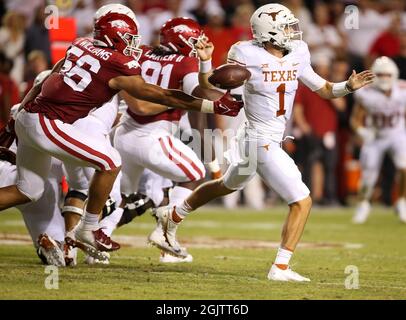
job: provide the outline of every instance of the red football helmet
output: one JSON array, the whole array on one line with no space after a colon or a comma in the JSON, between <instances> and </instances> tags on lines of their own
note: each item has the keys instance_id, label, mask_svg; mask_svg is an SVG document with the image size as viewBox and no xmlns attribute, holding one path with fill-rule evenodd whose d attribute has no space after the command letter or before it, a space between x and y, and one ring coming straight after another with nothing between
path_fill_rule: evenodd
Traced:
<instances>
[{"instance_id":1,"label":"red football helmet","mask_svg":"<svg viewBox=\"0 0 406 320\"><path fill-rule=\"evenodd\" d=\"M200 26L197 22L192 19L184 17L179 17L168 20L161 28L160 31L160 45L166 48L171 51L179 53L186 56L196 56L196 50L194 46L199 39L204 36L203 32Z\"/></svg>"},{"instance_id":2,"label":"red football helmet","mask_svg":"<svg viewBox=\"0 0 406 320\"><path fill-rule=\"evenodd\" d=\"M111 5L106 5L97 10L94 19L94 45L99 46L113 48L127 56L131 56L138 60L142 52L139 48L141 40L141 38L138 34L138 23L132 10L125 6L120 4L109 4Z\"/></svg>"}]
</instances>

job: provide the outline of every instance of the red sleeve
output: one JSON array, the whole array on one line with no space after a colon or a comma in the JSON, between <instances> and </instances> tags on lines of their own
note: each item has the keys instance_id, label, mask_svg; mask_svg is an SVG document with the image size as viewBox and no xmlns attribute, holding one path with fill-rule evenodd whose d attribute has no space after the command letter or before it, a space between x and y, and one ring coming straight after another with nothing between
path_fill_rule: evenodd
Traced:
<instances>
[{"instance_id":1,"label":"red sleeve","mask_svg":"<svg viewBox=\"0 0 406 320\"><path fill-rule=\"evenodd\" d=\"M198 72L199 72L199 62L198 58L194 57L186 57L186 59L185 60L181 62L182 67L184 71L184 75L191 73Z\"/></svg>"},{"instance_id":2,"label":"red sleeve","mask_svg":"<svg viewBox=\"0 0 406 320\"><path fill-rule=\"evenodd\" d=\"M174 82L181 83L186 75L193 73L199 72L199 63L197 58L193 57L184 57L181 61L177 62L173 71L174 76L173 79L171 77L172 86L171 86L173 89Z\"/></svg>"},{"instance_id":3,"label":"red sleeve","mask_svg":"<svg viewBox=\"0 0 406 320\"><path fill-rule=\"evenodd\" d=\"M113 64L113 68L117 71L118 75L127 76L141 75L141 69L139 63L131 57L127 57L123 55L120 54L115 56L115 58L112 62Z\"/></svg>"}]
</instances>

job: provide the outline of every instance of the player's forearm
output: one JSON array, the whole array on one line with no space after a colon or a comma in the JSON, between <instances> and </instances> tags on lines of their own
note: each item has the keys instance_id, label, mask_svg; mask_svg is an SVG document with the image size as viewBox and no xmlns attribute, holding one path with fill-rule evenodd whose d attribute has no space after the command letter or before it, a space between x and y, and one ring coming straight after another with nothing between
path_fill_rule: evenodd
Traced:
<instances>
[{"instance_id":1,"label":"player's forearm","mask_svg":"<svg viewBox=\"0 0 406 320\"><path fill-rule=\"evenodd\" d=\"M199 86L202 88L207 89L211 89L215 87L209 83L208 79L209 77L211 73L212 72L204 73L199 72L198 76L199 82Z\"/></svg>"},{"instance_id":2,"label":"player's forearm","mask_svg":"<svg viewBox=\"0 0 406 320\"><path fill-rule=\"evenodd\" d=\"M198 86L193 90L192 95L199 98L211 100L213 101L218 99L222 97L223 95L224 94L220 91L215 89L209 89Z\"/></svg>"},{"instance_id":3,"label":"player's forearm","mask_svg":"<svg viewBox=\"0 0 406 320\"><path fill-rule=\"evenodd\" d=\"M333 93L333 84L327 81L326 80L326 84L320 89L316 91L319 96L325 99L331 99L336 98Z\"/></svg>"},{"instance_id":4,"label":"player's forearm","mask_svg":"<svg viewBox=\"0 0 406 320\"><path fill-rule=\"evenodd\" d=\"M199 62L199 73L198 75L199 85L201 88L208 89L214 88L214 86L212 86L208 80L208 79L212 72L212 64L211 59L205 60L200 59Z\"/></svg>"},{"instance_id":5,"label":"player's forearm","mask_svg":"<svg viewBox=\"0 0 406 320\"><path fill-rule=\"evenodd\" d=\"M135 109L130 107L130 109L136 113L137 114L143 116L150 116L158 114L168 110L168 107L160 104L152 103L147 101L141 100L137 100L137 108Z\"/></svg>"},{"instance_id":6,"label":"player's forearm","mask_svg":"<svg viewBox=\"0 0 406 320\"><path fill-rule=\"evenodd\" d=\"M41 83L32 87L22 101L20 106L19 109L20 110L28 103L33 100L38 96L41 91L42 83Z\"/></svg>"},{"instance_id":7,"label":"player's forearm","mask_svg":"<svg viewBox=\"0 0 406 320\"><path fill-rule=\"evenodd\" d=\"M198 111L198 112L202 111L202 104L203 100L190 96L179 90L165 90L160 98L161 101L157 102L168 106L174 108L182 109L192 111Z\"/></svg>"},{"instance_id":8,"label":"player's forearm","mask_svg":"<svg viewBox=\"0 0 406 320\"><path fill-rule=\"evenodd\" d=\"M150 102L142 100L139 100L133 97L124 91L122 91L121 93L120 91L120 96L125 102L130 110L136 114L142 116L149 116L158 114L167 110L168 108L167 106L163 106L163 105Z\"/></svg>"},{"instance_id":9,"label":"player's forearm","mask_svg":"<svg viewBox=\"0 0 406 320\"><path fill-rule=\"evenodd\" d=\"M121 88L137 99L148 101L154 103L163 105L174 108L188 110L197 111L201 111L202 103L202 99L197 99L193 97L186 94L179 90L173 90L163 89L158 86L153 85L149 84L142 85L142 87L138 87L129 82L129 85L122 86Z\"/></svg>"},{"instance_id":10,"label":"player's forearm","mask_svg":"<svg viewBox=\"0 0 406 320\"><path fill-rule=\"evenodd\" d=\"M179 90L173 90L163 89L158 86L146 83L140 76L133 76L129 77L121 76L112 79L108 82L111 89L119 91L124 90L135 98L163 105L174 108L207 113L215 113L235 117L243 106L243 102L233 99L228 92L219 99L215 101L200 99L190 96Z\"/></svg>"}]
</instances>

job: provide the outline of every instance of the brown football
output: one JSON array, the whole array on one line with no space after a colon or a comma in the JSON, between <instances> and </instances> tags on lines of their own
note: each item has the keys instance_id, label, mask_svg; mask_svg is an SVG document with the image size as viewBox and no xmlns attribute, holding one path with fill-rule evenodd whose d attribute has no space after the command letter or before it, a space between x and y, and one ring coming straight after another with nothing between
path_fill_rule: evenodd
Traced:
<instances>
[{"instance_id":1,"label":"brown football","mask_svg":"<svg viewBox=\"0 0 406 320\"><path fill-rule=\"evenodd\" d=\"M249 79L251 75L247 68L238 65L232 64L227 64L219 66L215 69L208 79L211 84L216 87L227 90L234 89L243 85L245 81Z\"/></svg>"}]
</instances>

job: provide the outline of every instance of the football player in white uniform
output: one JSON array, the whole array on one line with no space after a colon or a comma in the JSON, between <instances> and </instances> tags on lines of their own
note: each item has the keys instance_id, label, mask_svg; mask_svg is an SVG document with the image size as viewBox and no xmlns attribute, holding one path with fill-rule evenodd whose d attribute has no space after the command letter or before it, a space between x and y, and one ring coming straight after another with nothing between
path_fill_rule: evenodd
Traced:
<instances>
[{"instance_id":1,"label":"football player in white uniform","mask_svg":"<svg viewBox=\"0 0 406 320\"><path fill-rule=\"evenodd\" d=\"M363 224L367 219L371 209L370 200L375 184L378 177L384 155L389 152L400 175L400 188L399 193L400 197L395 206L401 221L406 223L406 143L405 120L406 96L406 82L398 80L399 71L395 63L389 57L380 57L375 60L371 68L377 77L373 85L362 89L355 94L356 102L351 118L351 128L359 135L363 141L360 158L362 173L361 200L352 219L354 223Z\"/></svg>"},{"instance_id":2,"label":"football player in white uniform","mask_svg":"<svg viewBox=\"0 0 406 320\"><path fill-rule=\"evenodd\" d=\"M239 42L232 46L228 55L228 62L246 67L251 73L250 79L246 81L243 91L244 108L248 121L236 138L236 147L229 154L231 163L223 178L205 183L196 189L181 205L174 208L168 207L159 210L158 215L169 245L177 245L175 237L177 227L187 214L215 198L243 188L257 172L269 187L273 188L289 205L289 212L282 233L282 240L275 261L268 274L268 280L289 281L311 281L290 269L289 265L290 259L302 235L312 204L308 189L302 181L300 172L294 162L281 147L286 124L292 113L292 107L299 80L322 97L328 99L344 96L372 82L374 77L373 72L365 71L358 74L354 71L348 80L340 83L331 83L322 78L314 72L310 64L310 55L307 44L301 40L301 32L299 28L299 22L288 8L279 4L267 4L256 10L251 18L251 26L255 40ZM246 160L244 154L249 154Z\"/></svg>"}]
</instances>

